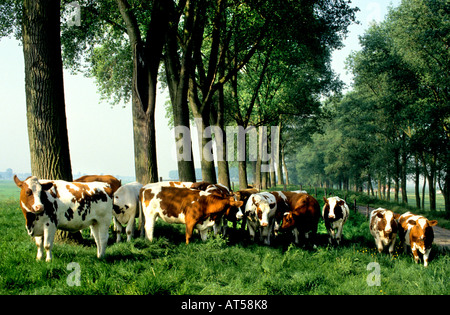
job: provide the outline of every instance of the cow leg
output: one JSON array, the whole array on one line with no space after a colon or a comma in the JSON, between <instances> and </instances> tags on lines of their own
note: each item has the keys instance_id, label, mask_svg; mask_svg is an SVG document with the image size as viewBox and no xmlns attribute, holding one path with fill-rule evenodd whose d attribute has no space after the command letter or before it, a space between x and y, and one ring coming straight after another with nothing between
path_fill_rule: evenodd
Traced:
<instances>
[{"instance_id":1,"label":"cow leg","mask_svg":"<svg viewBox=\"0 0 450 315\"><path fill-rule=\"evenodd\" d=\"M52 254L51 252L53 245L54 238L56 231L56 227L50 226L46 229L44 229L44 235L43 242L44 248L46 251L46 262L50 262L52 258Z\"/></svg>"},{"instance_id":2,"label":"cow leg","mask_svg":"<svg viewBox=\"0 0 450 315\"><path fill-rule=\"evenodd\" d=\"M37 253L36 260L42 260L44 246L43 245L43 236L38 236L40 237L35 237L35 243L37 247Z\"/></svg>"},{"instance_id":3,"label":"cow leg","mask_svg":"<svg viewBox=\"0 0 450 315\"><path fill-rule=\"evenodd\" d=\"M271 229L268 227L264 227L261 232L261 233L263 236L263 240L265 245L270 245L270 239Z\"/></svg>"},{"instance_id":4,"label":"cow leg","mask_svg":"<svg viewBox=\"0 0 450 315\"><path fill-rule=\"evenodd\" d=\"M185 230L186 238L186 244L189 244L190 238L192 237L194 226L195 228L196 222L194 220L190 220L186 223L185 227L186 231ZM204 231L200 231L200 233L205 232L207 232L207 230L202 230ZM203 236L201 234L202 238L203 240Z\"/></svg>"},{"instance_id":5,"label":"cow leg","mask_svg":"<svg viewBox=\"0 0 450 315\"><path fill-rule=\"evenodd\" d=\"M199 230L199 231L202 241L206 241L208 237L208 229L203 229Z\"/></svg>"},{"instance_id":6,"label":"cow leg","mask_svg":"<svg viewBox=\"0 0 450 315\"><path fill-rule=\"evenodd\" d=\"M250 237L251 241L254 241L255 239L255 230L252 224L248 223L250 224L247 224Z\"/></svg>"},{"instance_id":7,"label":"cow leg","mask_svg":"<svg viewBox=\"0 0 450 315\"><path fill-rule=\"evenodd\" d=\"M134 235L135 225L135 215L131 216L128 222L126 229L127 238L127 242L130 242Z\"/></svg>"},{"instance_id":8,"label":"cow leg","mask_svg":"<svg viewBox=\"0 0 450 315\"><path fill-rule=\"evenodd\" d=\"M294 243L297 245L299 245L300 241L299 240L299 234L300 234L299 230L295 227L292 232L294 236Z\"/></svg>"},{"instance_id":9,"label":"cow leg","mask_svg":"<svg viewBox=\"0 0 450 315\"><path fill-rule=\"evenodd\" d=\"M143 212L142 205L142 204L139 200L138 205L139 213L138 217L139 225L138 223L138 228L140 231L140 237L143 238L145 237L145 216Z\"/></svg>"},{"instance_id":10,"label":"cow leg","mask_svg":"<svg viewBox=\"0 0 450 315\"><path fill-rule=\"evenodd\" d=\"M380 254L381 252L382 254L383 249L383 245L380 239L378 238L380 237L376 237L375 239L375 243L377 248Z\"/></svg>"},{"instance_id":11,"label":"cow leg","mask_svg":"<svg viewBox=\"0 0 450 315\"><path fill-rule=\"evenodd\" d=\"M150 217L145 220L145 234L147 239L151 242L153 241L154 227L155 222L156 218L156 215L148 216Z\"/></svg>"},{"instance_id":12,"label":"cow leg","mask_svg":"<svg viewBox=\"0 0 450 315\"><path fill-rule=\"evenodd\" d=\"M340 245L342 237L343 228L343 224L341 224L340 226L339 224L336 235L336 239L337 245Z\"/></svg>"},{"instance_id":13,"label":"cow leg","mask_svg":"<svg viewBox=\"0 0 450 315\"><path fill-rule=\"evenodd\" d=\"M329 238L328 236L329 242L330 246L331 245L333 244L333 240L337 239L336 238L336 234L334 228L330 227L328 230Z\"/></svg>"},{"instance_id":14,"label":"cow leg","mask_svg":"<svg viewBox=\"0 0 450 315\"><path fill-rule=\"evenodd\" d=\"M389 252L390 256L393 256L394 250L396 240L396 236L394 233L395 237L394 235L393 238L389 247Z\"/></svg>"},{"instance_id":15,"label":"cow leg","mask_svg":"<svg viewBox=\"0 0 450 315\"><path fill-rule=\"evenodd\" d=\"M414 246L411 248L412 252L415 262L416 263L420 262L419 261L419 257L418 252L415 246Z\"/></svg>"},{"instance_id":16,"label":"cow leg","mask_svg":"<svg viewBox=\"0 0 450 315\"><path fill-rule=\"evenodd\" d=\"M424 263L424 267L427 267L428 266L428 262L430 251L431 253L431 247L430 249L426 249L424 254L423 257Z\"/></svg>"},{"instance_id":17,"label":"cow leg","mask_svg":"<svg viewBox=\"0 0 450 315\"><path fill-rule=\"evenodd\" d=\"M91 224L91 229L94 235L94 237L97 247L97 256L98 258L102 258L104 256L106 249L109 234L108 229L109 231L109 224L95 222L92 226Z\"/></svg>"},{"instance_id":18,"label":"cow leg","mask_svg":"<svg viewBox=\"0 0 450 315\"><path fill-rule=\"evenodd\" d=\"M122 226L120 222L119 223L117 219L114 215L113 217L114 229L115 232L116 230L116 243L117 243L121 242L121 238Z\"/></svg>"}]
</instances>

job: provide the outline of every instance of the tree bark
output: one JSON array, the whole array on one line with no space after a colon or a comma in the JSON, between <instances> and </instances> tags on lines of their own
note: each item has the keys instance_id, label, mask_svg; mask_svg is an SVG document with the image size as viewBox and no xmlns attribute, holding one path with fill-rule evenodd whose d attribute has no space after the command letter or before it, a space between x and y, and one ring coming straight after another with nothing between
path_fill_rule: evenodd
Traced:
<instances>
[{"instance_id":1,"label":"tree bark","mask_svg":"<svg viewBox=\"0 0 450 315\"><path fill-rule=\"evenodd\" d=\"M415 192L416 206L419 210L421 208L420 189L420 173L419 160L417 156L417 155L414 156L415 164Z\"/></svg>"},{"instance_id":2,"label":"tree bark","mask_svg":"<svg viewBox=\"0 0 450 315\"><path fill-rule=\"evenodd\" d=\"M193 12L193 7L190 3L190 1L186 1L185 8L188 13L185 23L183 35L182 55L181 60L178 51L178 28L181 14L175 10L172 1L168 1L170 5L170 16L169 29L167 33L166 48L166 52L164 58L166 74L172 106L175 131L175 139L177 146L177 151L176 149L179 179L182 181L194 182L196 181L191 139L190 130L188 100L189 76L192 66L192 45L193 20L194 16ZM185 134L180 133L179 131L185 131ZM186 155L190 157L185 159Z\"/></svg>"},{"instance_id":3,"label":"tree bark","mask_svg":"<svg viewBox=\"0 0 450 315\"><path fill-rule=\"evenodd\" d=\"M155 0L153 4L151 15L151 20L147 28L147 33L145 42L142 41L141 35L137 20L129 3L125 0L117 0L118 7L126 26L127 31L132 49L133 58L132 106L133 120L135 163L135 170L136 180L144 184L158 181L157 159L156 152L156 134L154 116L155 110L157 89L156 88L158 71L169 25L168 6L169 2L162 0Z\"/></svg>"},{"instance_id":4,"label":"tree bark","mask_svg":"<svg viewBox=\"0 0 450 315\"><path fill-rule=\"evenodd\" d=\"M25 70L25 79L27 120L32 174L40 178L53 179L72 180L72 175L66 119L60 37L60 3L48 0L41 0L37 1L25 0L23 8L22 32L23 38L23 47Z\"/></svg>"}]
</instances>

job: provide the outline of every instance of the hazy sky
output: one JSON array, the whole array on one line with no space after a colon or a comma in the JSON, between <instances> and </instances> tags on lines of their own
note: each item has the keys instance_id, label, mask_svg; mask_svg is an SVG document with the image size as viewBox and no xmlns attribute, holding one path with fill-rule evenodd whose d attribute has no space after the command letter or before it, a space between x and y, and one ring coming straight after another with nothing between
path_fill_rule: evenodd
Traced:
<instances>
[{"instance_id":1,"label":"hazy sky","mask_svg":"<svg viewBox=\"0 0 450 315\"><path fill-rule=\"evenodd\" d=\"M82 75L70 75L69 71L64 71L65 98L70 150L73 173L108 174L123 176L134 176L134 157L131 108L131 104L122 104L113 107L104 101L100 101L94 79L86 78ZM26 117L26 108L24 78L24 65L22 48L15 39L1 38L0 44L0 172L12 167L14 173L31 172ZM371 21L382 21L389 5L398 6L402 0L353 0L351 5L361 8L356 17L361 24L351 26L349 35L342 50L334 52L332 65L334 70L346 84L351 84L351 77L344 68L344 61L351 51L360 49L358 38L368 27ZM159 175L167 179L169 170L177 169L173 131L168 126L164 106L167 99L167 91L158 91L155 119L156 123L158 166ZM192 137L193 141L194 160L198 160L198 149L196 137ZM201 167L198 161L194 166Z\"/></svg>"}]
</instances>

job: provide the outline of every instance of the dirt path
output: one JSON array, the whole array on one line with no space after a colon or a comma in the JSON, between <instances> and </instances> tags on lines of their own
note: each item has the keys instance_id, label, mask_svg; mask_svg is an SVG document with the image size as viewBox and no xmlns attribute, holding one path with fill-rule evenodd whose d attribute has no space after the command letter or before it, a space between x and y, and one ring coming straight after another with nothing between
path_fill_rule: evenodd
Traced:
<instances>
[{"instance_id":1,"label":"dirt path","mask_svg":"<svg viewBox=\"0 0 450 315\"><path fill-rule=\"evenodd\" d=\"M433 244L437 245L439 248L445 251L450 251L450 230L445 229L438 226L434 226L433 228L434 234L434 239ZM364 215L367 215L367 206L358 206L358 212ZM374 208L369 208L369 215L372 210L374 210Z\"/></svg>"}]
</instances>

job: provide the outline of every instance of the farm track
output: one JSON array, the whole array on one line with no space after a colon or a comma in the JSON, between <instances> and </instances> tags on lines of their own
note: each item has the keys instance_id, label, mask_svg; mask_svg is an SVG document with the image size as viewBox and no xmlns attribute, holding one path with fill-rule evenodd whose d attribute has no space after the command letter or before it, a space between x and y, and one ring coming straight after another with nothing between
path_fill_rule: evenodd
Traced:
<instances>
[{"instance_id":1,"label":"farm track","mask_svg":"<svg viewBox=\"0 0 450 315\"><path fill-rule=\"evenodd\" d=\"M433 244L437 245L438 246L440 250L446 251L450 251L450 230L445 229L438 226L434 226L433 229L434 235L434 239ZM362 206L358 205L358 212L364 215L365 217L367 214L367 206ZM373 208L369 207L369 213L376 208Z\"/></svg>"}]
</instances>

